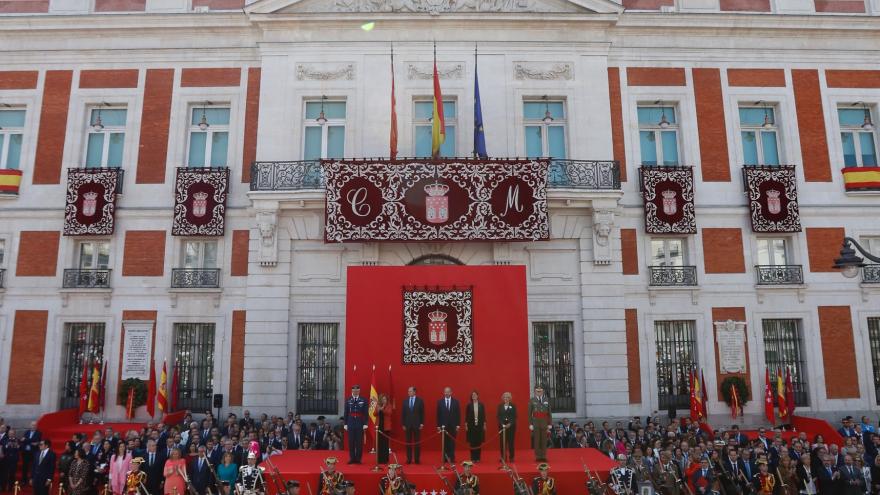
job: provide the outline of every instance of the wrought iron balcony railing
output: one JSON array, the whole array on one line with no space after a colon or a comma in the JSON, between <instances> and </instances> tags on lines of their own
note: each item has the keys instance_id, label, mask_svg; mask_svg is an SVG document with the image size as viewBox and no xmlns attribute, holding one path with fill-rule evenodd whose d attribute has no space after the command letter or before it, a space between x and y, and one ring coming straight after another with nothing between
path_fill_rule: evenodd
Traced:
<instances>
[{"instance_id":1,"label":"wrought iron balcony railing","mask_svg":"<svg viewBox=\"0 0 880 495\"><path fill-rule=\"evenodd\" d=\"M874 284L875 283L880 283L880 264L869 264L862 268L862 282ZM2 273L0 273L0 287L2 287Z\"/></svg>"},{"instance_id":2,"label":"wrought iron balcony railing","mask_svg":"<svg viewBox=\"0 0 880 495\"><path fill-rule=\"evenodd\" d=\"M174 268L172 271L171 288L220 288L220 268L203 268L199 269L185 268Z\"/></svg>"},{"instance_id":3,"label":"wrought iron balcony railing","mask_svg":"<svg viewBox=\"0 0 880 495\"><path fill-rule=\"evenodd\" d=\"M756 265L757 285L798 285L803 284L803 273L801 265Z\"/></svg>"},{"instance_id":4,"label":"wrought iron balcony railing","mask_svg":"<svg viewBox=\"0 0 880 495\"><path fill-rule=\"evenodd\" d=\"M285 191L309 189L323 189L325 185L320 160L288 161L254 162L251 167L251 191ZM571 160L552 160L548 174L548 188L569 188L589 190L620 190L620 170L618 161ZM412 159L398 159L398 161L428 162L432 159L414 158ZM473 158L462 158L463 161L473 161Z\"/></svg>"},{"instance_id":5,"label":"wrought iron balcony railing","mask_svg":"<svg viewBox=\"0 0 880 495\"><path fill-rule=\"evenodd\" d=\"M63 275L62 288L105 289L110 288L111 269L65 269Z\"/></svg>"},{"instance_id":6,"label":"wrought iron balcony railing","mask_svg":"<svg viewBox=\"0 0 880 495\"><path fill-rule=\"evenodd\" d=\"M4 269L0 269L0 288L5 288L5 274L6 270Z\"/></svg>"},{"instance_id":7,"label":"wrought iron balcony railing","mask_svg":"<svg viewBox=\"0 0 880 495\"><path fill-rule=\"evenodd\" d=\"M650 266L650 276L649 285L660 287L692 287L697 285L696 266Z\"/></svg>"}]
</instances>

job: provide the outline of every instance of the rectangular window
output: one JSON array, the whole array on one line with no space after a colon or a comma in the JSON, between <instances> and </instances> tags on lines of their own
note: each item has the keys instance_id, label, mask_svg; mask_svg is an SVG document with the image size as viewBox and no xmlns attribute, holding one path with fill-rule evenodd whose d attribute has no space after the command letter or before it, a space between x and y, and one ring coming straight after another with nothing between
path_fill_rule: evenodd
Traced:
<instances>
[{"instance_id":1,"label":"rectangular window","mask_svg":"<svg viewBox=\"0 0 880 495\"><path fill-rule=\"evenodd\" d=\"M676 238L668 238L664 239L651 239L651 256L650 265L656 267L671 266L686 266L687 260L685 253L685 243L684 239Z\"/></svg>"},{"instance_id":2,"label":"rectangular window","mask_svg":"<svg viewBox=\"0 0 880 495\"><path fill-rule=\"evenodd\" d=\"M744 162L745 165L779 165L778 138L778 129L776 125L775 110L767 105L760 107L739 107L739 113Z\"/></svg>"},{"instance_id":3,"label":"rectangular window","mask_svg":"<svg viewBox=\"0 0 880 495\"><path fill-rule=\"evenodd\" d=\"M695 322L691 320L675 320L673 321L656 321L655 326L659 410L682 409L689 409L689 373L697 367L695 337Z\"/></svg>"},{"instance_id":4,"label":"rectangular window","mask_svg":"<svg viewBox=\"0 0 880 495\"><path fill-rule=\"evenodd\" d=\"M188 240L183 242L182 264L180 268L193 269L211 269L217 267L217 256L218 246L217 241Z\"/></svg>"},{"instance_id":5,"label":"rectangular window","mask_svg":"<svg viewBox=\"0 0 880 495\"><path fill-rule=\"evenodd\" d=\"M663 165L668 166L679 166L679 126L675 106L655 105L640 105L637 109L639 128L639 137L642 165L649 166Z\"/></svg>"},{"instance_id":6,"label":"rectangular window","mask_svg":"<svg viewBox=\"0 0 880 495\"><path fill-rule=\"evenodd\" d=\"M303 160L316 160L328 158L343 158L345 151L345 135L346 101L321 99L317 101L305 101L304 112Z\"/></svg>"},{"instance_id":7,"label":"rectangular window","mask_svg":"<svg viewBox=\"0 0 880 495\"><path fill-rule=\"evenodd\" d=\"M187 159L187 167L226 167L228 161L230 108L215 106L201 107L193 107L190 112L189 137Z\"/></svg>"},{"instance_id":8,"label":"rectangular window","mask_svg":"<svg viewBox=\"0 0 880 495\"><path fill-rule=\"evenodd\" d=\"M541 100L527 100L523 102L523 116L525 139L525 154L530 157L551 157L557 159L567 159L566 129L567 123L567 114L565 100L559 100L543 99Z\"/></svg>"},{"instance_id":9,"label":"rectangular window","mask_svg":"<svg viewBox=\"0 0 880 495\"><path fill-rule=\"evenodd\" d=\"M13 109L0 110L0 169L20 169L20 163L22 142L25 123L25 110Z\"/></svg>"},{"instance_id":10,"label":"rectangular window","mask_svg":"<svg viewBox=\"0 0 880 495\"><path fill-rule=\"evenodd\" d=\"M172 367L177 365L179 380L177 403L179 409L190 409L196 411L204 411L210 409L212 404L213 386L215 325L211 323L174 323L173 351L174 363Z\"/></svg>"},{"instance_id":11,"label":"rectangular window","mask_svg":"<svg viewBox=\"0 0 880 495\"><path fill-rule=\"evenodd\" d=\"M6 253L6 239L4 238L0 238L0 267L1 269L4 265L5 267Z\"/></svg>"},{"instance_id":12,"label":"rectangular window","mask_svg":"<svg viewBox=\"0 0 880 495\"><path fill-rule=\"evenodd\" d=\"M788 244L786 239L782 238L760 238L757 240L758 256L758 265L769 266L780 266L789 265Z\"/></svg>"},{"instance_id":13,"label":"rectangular window","mask_svg":"<svg viewBox=\"0 0 880 495\"><path fill-rule=\"evenodd\" d=\"M78 243L77 256L77 268L81 270L105 270L109 268L110 245L110 241L83 241Z\"/></svg>"},{"instance_id":14,"label":"rectangular window","mask_svg":"<svg viewBox=\"0 0 880 495\"><path fill-rule=\"evenodd\" d=\"M875 142L875 133L870 108L838 108L838 114L841 131L841 137L844 165L848 167L864 166L877 167L877 156Z\"/></svg>"},{"instance_id":15,"label":"rectangular window","mask_svg":"<svg viewBox=\"0 0 880 495\"><path fill-rule=\"evenodd\" d=\"M872 364L873 374L873 382L875 389L875 398L876 404L880 405L880 317L872 317L868 319L869 338Z\"/></svg>"},{"instance_id":16,"label":"rectangular window","mask_svg":"<svg viewBox=\"0 0 880 495\"><path fill-rule=\"evenodd\" d=\"M414 150L417 157L432 157L432 130L433 100L416 100L414 104L413 133L415 140ZM445 126L445 140L440 149L440 157L456 157L456 132L457 110L456 100L446 99L443 103Z\"/></svg>"},{"instance_id":17,"label":"rectangular window","mask_svg":"<svg viewBox=\"0 0 880 495\"><path fill-rule=\"evenodd\" d=\"M94 366L95 361L100 362L103 358L105 327L105 323L64 323L63 344L62 378L59 409L77 407L79 402L79 388L83 373L83 365Z\"/></svg>"},{"instance_id":18,"label":"rectangular window","mask_svg":"<svg viewBox=\"0 0 880 495\"><path fill-rule=\"evenodd\" d=\"M301 414L337 414L339 407L338 372L338 345L338 323L300 323L298 326L299 338L298 391L297 402L297 411Z\"/></svg>"},{"instance_id":19,"label":"rectangular window","mask_svg":"<svg viewBox=\"0 0 880 495\"><path fill-rule=\"evenodd\" d=\"M86 168L111 167L121 167L124 147L127 112L125 108L100 107L89 109L89 119L87 123L85 164Z\"/></svg>"},{"instance_id":20,"label":"rectangular window","mask_svg":"<svg viewBox=\"0 0 880 495\"><path fill-rule=\"evenodd\" d=\"M795 405L800 406L808 406L808 400L807 387L802 349L802 338L800 326L800 320L788 319L767 319L762 321L765 362L770 371L771 376L776 376L777 370L781 368L784 374L786 370L791 372L792 381L795 398Z\"/></svg>"},{"instance_id":21,"label":"rectangular window","mask_svg":"<svg viewBox=\"0 0 880 495\"><path fill-rule=\"evenodd\" d=\"M535 385L542 385L550 399L553 412L576 413L575 391L573 326L573 322L535 322L533 326L534 368Z\"/></svg>"}]
</instances>

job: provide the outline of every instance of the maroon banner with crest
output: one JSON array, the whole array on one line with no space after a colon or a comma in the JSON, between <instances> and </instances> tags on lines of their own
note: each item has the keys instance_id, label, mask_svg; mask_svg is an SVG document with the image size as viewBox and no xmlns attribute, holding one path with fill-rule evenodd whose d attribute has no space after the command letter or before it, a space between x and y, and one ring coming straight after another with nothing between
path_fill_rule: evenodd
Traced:
<instances>
[{"instance_id":1,"label":"maroon banner with crest","mask_svg":"<svg viewBox=\"0 0 880 495\"><path fill-rule=\"evenodd\" d=\"M122 176L121 168L70 168L68 174L64 226L63 231L64 235L112 235L115 227L115 203L118 184Z\"/></svg>"},{"instance_id":2,"label":"maroon banner with crest","mask_svg":"<svg viewBox=\"0 0 880 495\"><path fill-rule=\"evenodd\" d=\"M456 161L407 160L391 162L365 161L328 161L323 164L326 181L326 217L325 238L327 242L376 241L446 241L489 240L526 241L549 239L549 228L546 195L548 160L468 160Z\"/></svg>"},{"instance_id":3,"label":"maroon banner with crest","mask_svg":"<svg viewBox=\"0 0 880 495\"><path fill-rule=\"evenodd\" d=\"M744 167L743 172L744 185L749 198L749 203L752 228L754 232L773 233L801 232L797 194L795 168L789 164L784 166L752 166Z\"/></svg>"},{"instance_id":4,"label":"maroon banner with crest","mask_svg":"<svg viewBox=\"0 0 880 495\"><path fill-rule=\"evenodd\" d=\"M228 168L188 168L182 167L177 169L175 188L175 202L172 235L179 236L197 235L202 236L224 236L226 201L228 189L229 173Z\"/></svg>"},{"instance_id":5,"label":"maroon banner with crest","mask_svg":"<svg viewBox=\"0 0 880 495\"><path fill-rule=\"evenodd\" d=\"M694 203L693 173L691 167L670 167L646 166L641 168L641 176L644 202L646 233L673 234L683 234L696 233L696 227Z\"/></svg>"},{"instance_id":6,"label":"maroon banner with crest","mask_svg":"<svg viewBox=\"0 0 880 495\"><path fill-rule=\"evenodd\" d=\"M472 321L473 310L472 289L411 288L405 287L403 291L403 364L448 363L468 364L473 362L474 349Z\"/></svg>"}]
</instances>

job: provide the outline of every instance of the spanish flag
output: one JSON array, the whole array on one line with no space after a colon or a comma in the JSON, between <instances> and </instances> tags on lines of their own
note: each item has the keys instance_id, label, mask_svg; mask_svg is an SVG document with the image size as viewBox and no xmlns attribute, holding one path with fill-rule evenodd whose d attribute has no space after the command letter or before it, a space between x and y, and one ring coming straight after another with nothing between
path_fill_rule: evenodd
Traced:
<instances>
[{"instance_id":1,"label":"spanish flag","mask_svg":"<svg viewBox=\"0 0 880 495\"><path fill-rule=\"evenodd\" d=\"M731 391L731 408L732 418L735 419L737 418L740 407L740 401L736 387L731 383L730 387Z\"/></svg>"},{"instance_id":2,"label":"spanish flag","mask_svg":"<svg viewBox=\"0 0 880 495\"><path fill-rule=\"evenodd\" d=\"M778 412L780 420L788 420L788 407L786 398L785 385L783 377L782 369L778 367L776 380L777 398L779 413Z\"/></svg>"},{"instance_id":3,"label":"spanish flag","mask_svg":"<svg viewBox=\"0 0 880 495\"><path fill-rule=\"evenodd\" d=\"M697 374L696 370L693 371L694 395L695 413L691 420L695 420L703 417L703 406L702 401L703 395L701 389L700 377Z\"/></svg>"},{"instance_id":4,"label":"spanish flag","mask_svg":"<svg viewBox=\"0 0 880 495\"><path fill-rule=\"evenodd\" d=\"M376 425L378 420L378 396L375 372L375 365L372 366L370 389L369 404L368 414L370 421L373 425Z\"/></svg>"},{"instance_id":5,"label":"spanish flag","mask_svg":"<svg viewBox=\"0 0 880 495\"><path fill-rule=\"evenodd\" d=\"M157 392L157 402L159 411L163 413L168 411L167 392L166 393L167 383L167 377L166 362L163 361L163 366L159 381L159 384Z\"/></svg>"},{"instance_id":6,"label":"spanish flag","mask_svg":"<svg viewBox=\"0 0 880 495\"><path fill-rule=\"evenodd\" d=\"M100 373L99 365L97 361L95 361L92 373L91 385L89 393L88 404L88 411L94 413L98 413L100 409L99 391Z\"/></svg>"},{"instance_id":7,"label":"spanish flag","mask_svg":"<svg viewBox=\"0 0 880 495\"><path fill-rule=\"evenodd\" d=\"M0 169L0 194L18 194L22 177L22 171L15 169Z\"/></svg>"},{"instance_id":8,"label":"spanish flag","mask_svg":"<svg viewBox=\"0 0 880 495\"><path fill-rule=\"evenodd\" d=\"M446 138L445 131L445 121L443 109L443 99L441 91L438 71L436 61L436 46L434 53L433 80L433 103L432 126L432 158L436 159L440 157L440 149Z\"/></svg>"}]
</instances>

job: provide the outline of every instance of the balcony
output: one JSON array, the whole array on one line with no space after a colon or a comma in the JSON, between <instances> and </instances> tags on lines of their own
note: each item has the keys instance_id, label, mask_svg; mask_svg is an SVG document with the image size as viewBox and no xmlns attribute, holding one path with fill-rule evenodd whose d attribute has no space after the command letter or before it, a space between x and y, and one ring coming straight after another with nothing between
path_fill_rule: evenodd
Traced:
<instances>
[{"instance_id":1,"label":"balcony","mask_svg":"<svg viewBox=\"0 0 880 495\"><path fill-rule=\"evenodd\" d=\"M697 285L696 266L649 266L650 273L649 286L656 287L693 287Z\"/></svg>"},{"instance_id":2,"label":"balcony","mask_svg":"<svg viewBox=\"0 0 880 495\"><path fill-rule=\"evenodd\" d=\"M801 265L756 265L755 267L757 278L757 285L762 286L803 285L803 273Z\"/></svg>"},{"instance_id":3,"label":"balcony","mask_svg":"<svg viewBox=\"0 0 880 495\"><path fill-rule=\"evenodd\" d=\"M866 284L880 284L880 264L867 264L862 270L862 282ZM2 271L0 271L0 287L2 287Z\"/></svg>"},{"instance_id":4,"label":"balcony","mask_svg":"<svg viewBox=\"0 0 880 495\"><path fill-rule=\"evenodd\" d=\"M220 287L220 268L202 268L198 269L190 268L172 268L171 289L216 289Z\"/></svg>"},{"instance_id":5,"label":"balcony","mask_svg":"<svg viewBox=\"0 0 880 495\"><path fill-rule=\"evenodd\" d=\"M320 159L311 161L291 161L253 162L251 169L251 191L290 191L325 188ZM606 190L620 190L620 175L619 162L613 161L574 160L552 160L548 173L548 187L559 189ZM429 163L434 160L423 158L397 159L396 162ZM472 158L457 158L454 160L463 162L476 161L486 162L491 160L476 160Z\"/></svg>"},{"instance_id":6,"label":"balcony","mask_svg":"<svg viewBox=\"0 0 880 495\"><path fill-rule=\"evenodd\" d=\"M110 289L111 269L64 269L63 276L62 287L66 289Z\"/></svg>"}]
</instances>

